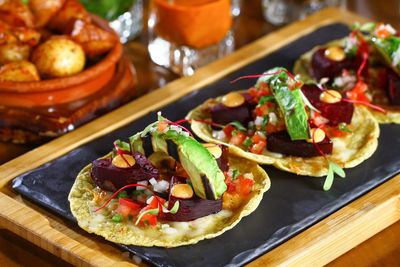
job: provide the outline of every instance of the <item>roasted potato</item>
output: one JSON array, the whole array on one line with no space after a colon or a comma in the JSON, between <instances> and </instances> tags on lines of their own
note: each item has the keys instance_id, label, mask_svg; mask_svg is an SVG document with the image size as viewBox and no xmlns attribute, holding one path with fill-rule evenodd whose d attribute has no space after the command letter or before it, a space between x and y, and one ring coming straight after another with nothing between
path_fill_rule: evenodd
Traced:
<instances>
[{"instance_id":1,"label":"roasted potato","mask_svg":"<svg viewBox=\"0 0 400 267\"><path fill-rule=\"evenodd\" d=\"M100 28L92 24L81 20L76 20L73 25L73 29L70 33L72 39L78 43L81 44L85 52L88 57L92 57L97 56L103 54L111 49L115 44L117 40L115 35Z\"/></svg>"},{"instance_id":2,"label":"roasted potato","mask_svg":"<svg viewBox=\"0 0 400 267\"><path fill-rule=\"evenodd\" d=\"M72 40L58 38L56 39L50 39L36 47L32 53L31 60L36 66L42 78L51 78L64 77L72 75L82 71L85 65L85 54L81 46Z\"/></svg>"},{"instance_id":3,"label":"roasted potato","mask_svg":"<svg viewBox=\"0 0 400 267\"><path fill-rule=\"evenodd\" d=\"M29 59L30 49L29 45L21 44L2 44L4 45L0 45L0 65L6 64L12 62L24 60L28 60Z\"/></svg>"},{"instance_id":4,"label":"roasted potato","mask_svg":"<svg viewBox=\"0 0 400 267\"><path fill-rule=\"evenodd\" d=\"M41 36L40 32L37 31L33 29L27 28L22 28L20 27L13 30L13 32L14 34L21 43L26 44L32 47L37 45L39 43Z\"/></svg>"},{"instance_id":5,"label":"roasted potato","mask_svg":"<svg viewBox=\"0 0 400 267\"><path fill-rule=\"evenodd\" d=\"M45 26L56 13L60 10L63 5L65 1L66 0L29 0L29 7L33 14L34 18L34 23L36 27L41 27Z\"/></svg>"},{"instance_id":6,"label":"roasted potato","mask_svg":"<svg viewBox=\"0 0 400 267\"><path fill-rule=\"evenodd\" d=\"M0 19L5 22L15 27L30 27L30 28L34 26L33 21L33 16L27 5L26 5L20 0L0 0Z\"/></svg>"},{"instance_id":7,"label":"roasted potato","mask_svg":"<svg viewBox=\"0 0 400 267\"><path fill-rule=\"evenodd\" d=\"M89 13L85 9L83 5L77 0L65 0L64 4L56 15L51 19L47 25L49 28L54 29L58 31L63 33L69 24L76 20L82 20L87 22L91 21Z\"/></svg>"},{"instance_id":8,"label":"roasted potato","mask_svg":"<svg viewBox=\"0 0 400 267\"><path fill-rule=\"evenodd\" d=\"M38 81L40 80L40 78L38 72L35 66L31 62L27 61L17 61L19 62L15 62L9 63L1 67L0 68L0 81L25 82Z\"/></svg>"}]
</instances>

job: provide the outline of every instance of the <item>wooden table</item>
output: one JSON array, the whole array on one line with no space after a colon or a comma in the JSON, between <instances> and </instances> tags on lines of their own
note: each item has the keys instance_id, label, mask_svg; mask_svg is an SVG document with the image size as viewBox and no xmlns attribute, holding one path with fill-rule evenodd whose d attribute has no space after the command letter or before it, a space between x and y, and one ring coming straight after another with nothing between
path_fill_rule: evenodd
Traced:
<instances>
[{"instance_id":1,"label":"wooden table","mask_svg":"<svg viewBox=\"0 0 400 267\"><path fill-rule=\"evenodd\" d=\"M400 243L397 238L400 234L400 221L350 251L329 264L331 266L400 266ZM0 266L38 265L43 266L68 266L68 264L45 251L33 245L21 238L5 230L0 230ZM139 79L138 90L139 94L145 94L179 77L169 71L152 63L147 55L146 36L144 35L125 46L125 54L135 63ZM259 0L244 0L245 4L242 9L242 14L235 20L234 29L237 47L240 47L278 28L264 21L261 12L261 5ZM346 8L374 20L388 22L400 29L400 10L398 1L394 0L381 1L371 0L347 0ZM8 160L33 148L32 146L24 146L8 145L0 153L0 163Z\"/></svg>"}]
</instances>

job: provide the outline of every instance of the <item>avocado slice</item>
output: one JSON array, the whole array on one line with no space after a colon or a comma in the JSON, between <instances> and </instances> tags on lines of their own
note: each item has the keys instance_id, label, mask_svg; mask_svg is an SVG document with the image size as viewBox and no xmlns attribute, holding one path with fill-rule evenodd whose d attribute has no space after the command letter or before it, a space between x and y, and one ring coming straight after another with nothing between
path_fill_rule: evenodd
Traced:
<instances>
[{"instance_id":1,"label":"avocado slice","mask_svg":"<svg viewBox=\"0 0 400 267\"><path fill-rule=\"evenodd\" d=\"M129 138L132 149L143 154L145 153L143 142L147 141L146 136L151 135L152 150L155 152L161 152L170 155L180 162L190 177L191 182L196 195L203 199L210 199L215 200L221 198L227 187L225 183L225 177L213 155L202 145L193 138L175 130L171 130L161 133L157 132L157 123L165 119L159 115L159 121L153 123L148 126L141 132L134 135Z\"/></svg>"},{"instance_id":2,"label":"avocado slice","mask_svg":"<svg viewBox=\"0 0 400 267\"><path fill-rule=\"evenodd\" d=\"M291 79L288 74L286 69L278 67L268 70L265 74L271 73L271 75L266 75L259 78L256 84L256 88L259 88L262 83L267 83L269 86L274 96L277 103L283 114L287 130L292 141L293 140L304 140L310 138L309 131L308 116L306 112L305 107L301 94L300 87L297 87L291 90L289 87L289 79Z\"/></svg>"},{"instance_id":3,"label":"avocado slice","mask_svg":"<svg viewBox=\"0 0 400 267\"><path fill-rule=\"evenodd\" d=\"M173 130L170 130L163 134L166 138L174 142L177 146L179 160L183 167L189 175L195 194L202 199L211 199L215 200L221 198L227 187L224 181L225 177L218 165L216 160L209 151L193 138Z\"/></svg>"}]
</instances>

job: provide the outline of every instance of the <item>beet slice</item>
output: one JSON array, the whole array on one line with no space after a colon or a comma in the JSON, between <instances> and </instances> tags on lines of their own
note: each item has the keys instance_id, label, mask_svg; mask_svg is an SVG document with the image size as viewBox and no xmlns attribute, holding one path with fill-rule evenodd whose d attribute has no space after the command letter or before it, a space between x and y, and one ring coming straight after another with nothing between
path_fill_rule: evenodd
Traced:
<instances>
[{"instance_id":1,"label":"beet slice","mask_svg":"<svg viewBox=\"0 0 400 267\"><path fill-rule=\"evenodd\" d=\"M327 124L331 126L335 126L342 122L349 124L351 121L354 110L354 105L351 103L343 101L337 102L339 103L330 104L320 101L320 96L322 92L315 84L305 84L301 89L305 96L315 108L321 111L321 115L329 120Z\"/></svg>"},{"instance_id":2,"label":"beet slice","mask_svg":"<svg viewBox=\"0 0 400 267\"><path fill-rule=\"evenodd\" d=\"M221 171L226 172L229 170L229 165L228 154L229 148L223 145L218 145L221 147L222 151L222 156L217 159L217 163Z\"/></svg>"},{"instance_id":3,"label":"beet slice","mask_svg":"<svg viewBox=\"0 0 400 267\"><path fill-rule=\"evenodd\" d=\"M169 193L168 210L172 208L176 201L179 201L179 208L177 213L173 214L169 213L163 214L163 219L170 221L177 221L181 222L190 221L212 214L214 214L222 210L222 199L216 200L209 200L201 199L194 195L192 199L180 199L173 196ZM174 184L186 183L187 179L183 177L173 176L170 182L170 190Z\"/></svg>"},{"instance_id":4,"label":"beet slice","mask_svg":"<svg viewBox=\"0 0 400 267\"><path fill-rule=\"evenodd\" d=\"M251 97L248 93L242 93L246 101L240 106L231 108L224 105L220 103L211 108L211 117L213 122L224 125L228 124L234 121L238 121L239 122L246 127L248 123L252 120L251 112L254 107L258 104L254 102Z\"/></svg>"},{"instance_id":5,"label":"beet slice","mask_svg":"<svg viewBox=\"0 0 400 267\"><path fill-rule=\"evenodd\" d=\"M315 79L319 81L320 79L325 77L330 79L331 83L333 81L334 77L339 76L343 69L351 70L350 69L354 70L358 68L362 61L362 60L358 55L354 58L345 57L342 61L335 61L330 59L325 56L325 52L326 48L320 48L312 54L311 65L311 71Z\"/></svg>"},{"instance_id":6,"label":"beet slice","mask_svg":"<svg viewBox=\"0 0 400 267\"><path fill-rule=\"evenodd\" d=\"M133 167L127 168L120 168L113 166L111 158L101 159L96 160L92 162L91 176L95 184L102 189L113 192L121 188L126 185L136 183L140 181L147 180L151 179L153 176L156 180L159 176L159 171L149 162L145 156L140 153L136 152L133 155L137 163Z\"/></svg>"},{"instance_id":7,"label":"beet slice","mask_svg":"<svg viewBox=\"0 0 400 267\"><path fill-rule=\"evenodd\" d=\"M274 133L267 136L267 150L274 152L283 154L288 155L302 157L308 157L321 156L321 154L313 143L309 143L303 140L295 141L291 140L289 135L285 130L280 132ZM324 137L326 138L321 142L316 144L319 148L324 154L332 154L333 145L332 141L328 137Z\"/></svg>"},{"instance_id":8,"label":"beet slice","mask_svg":"<svg viewBox=\"0 0 400 267\"><path fill-rule=\"evenodd\" d=\"M388 81L387 92L390 104L393 105L400 105L400 78L398 74L391 70L388 73Z\"/></svg>"}]
</instances>

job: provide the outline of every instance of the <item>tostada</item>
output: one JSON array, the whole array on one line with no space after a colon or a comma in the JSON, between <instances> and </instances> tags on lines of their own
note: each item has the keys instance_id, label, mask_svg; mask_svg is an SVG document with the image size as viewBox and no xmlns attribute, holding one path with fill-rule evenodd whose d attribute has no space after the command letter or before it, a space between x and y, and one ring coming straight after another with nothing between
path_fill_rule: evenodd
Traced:
<instances>
[{"instance_id":1,"label":"tostada","mask_svg":"<svg viewBox=\"0 0 400 267\"><path fill-rule=\"evenodd\" d=\"M232 228L243 218L255 210L263 197L263 193L270 188L270 180L265 171L254 162L241 159L230 153L228 147L212 144L199 144L185 128L159 116L159 120L147 126L144 130L130 137L129 143L118 140L114 143L113 151L88 165L79 173L69 195L71 210L80 227L91 233L99 235L112 242L129 245L171 247L194 244L201 240L215 237Z\"/></svg>"},{"instance_id":2,"label":"tostada","mask_svg":"<svg viewBox=\"0 0 400 267\"><path fill-rule=\"evenodd\" d=\"M362 25L354 25L350 34L343 39L334 41L324 45L316 47L302 56L297 61L294 68L294 72L301 75L304 80L313 80L320 83L325 83L325 86L338 90L345 94L349 98L362 104L369 106L372 113L380 123L400 123L400 39L399 34L391 25L380 23L369 23Z\"/></svg>"},{"instance_id":3,"label":"tostada","mask_svg":"<svg viewBox=\"0 0 400 267\"><path fill-rule=\"evenodd\" d=\"M280 169L298 174L318 177L328 175L323 188L326 190L332 185L334 173L344 176L344 171L340 168L352 168L371 156L377 147L379 132L378 124L365 107L355 105L348 99L335 90L328 90L317 84L305 84L283 68L274 68L261 75L256 75L259 79L254 87L243 91L231 92L223 96L208 100L190 112L187 117L195 134L205 141L228 146L232 152L242 157L264 164L272 164Z\"/></svg>"}]
</instances>

